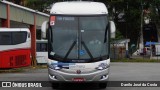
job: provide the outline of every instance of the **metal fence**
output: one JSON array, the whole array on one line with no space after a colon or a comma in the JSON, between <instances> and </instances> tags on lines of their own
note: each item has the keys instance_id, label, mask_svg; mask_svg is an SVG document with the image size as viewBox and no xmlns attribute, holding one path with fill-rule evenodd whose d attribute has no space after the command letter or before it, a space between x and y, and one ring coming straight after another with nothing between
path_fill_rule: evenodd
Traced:
<instances>
[{"instance_id":1,"label":"metal fence","mask_svg":"<svg viewBox=\"0 0 160 90\"><path fill-rule=\"evenodd\" d=\"M125 44L118 43L120 44L111 44L110 47L110 58L113 59L120 59L125 58L127 54L125 54L129 52L127 51L126 50Z\"/></svg>"}]
</instances>

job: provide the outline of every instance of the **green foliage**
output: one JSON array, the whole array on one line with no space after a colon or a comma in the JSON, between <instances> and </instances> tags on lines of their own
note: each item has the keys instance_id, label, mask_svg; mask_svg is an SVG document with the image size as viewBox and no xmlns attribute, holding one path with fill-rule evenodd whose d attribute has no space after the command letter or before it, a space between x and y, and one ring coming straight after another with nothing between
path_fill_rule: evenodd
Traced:
<instances>
[{"instance_id":1,"label":"green foliage","mask_svg":"<svg viewBox=\"0 0 160 90\"><path fill-rule=\"evenodd\" d=\"M117 40L124 39L124 37L120 31L118 30L116 30L116 36L113 40L112 38L111 41Z\"/></svg>"},{"instance_id":2,"label":"green foliage","mask_svg":"<svg viewBox=\"0 0 160 90\"><path fill-rule=\"evenodd\" d=\"M107 7L109 3L110 9L109 7L109 12L111 15L112 16L117 18L115 18L116 26L118 27L116 27L118 31L116 33L116 39L129 38L131 42L130 44L134 43L135 44L136 44L140 35L141 17L142 7L141 5L143 4L144 9L151 8L151 13L149 15L153 21L160 19L159 14L160 16L160 0L94 0L92 1L97 1L102 2L106 4ZM33 9L43 12L45 8L49 6L53 3L61 1L64 1L62 0L25 0L27 1L26 6ZM124 12L125 14L125 21L127 21L122 23L118 22L118 21L117 17L120 12ZM117 13L113 13L112 10L114 6ZM158 10L158 12L154 9L157 8ZM86 1L88 0L84 0L82 1ZM67 0L70 1L72 0ZM22 0L18 0L20 1Z\"/></svg>"},{"instance_id":3,"label":"green foliage","mask_svg":"<svg viewBox=\"0 0 160 90\"><path fill-rule=\"evenodd\" d=\"M142 15L141 14L144 9L148 10L147 9L149 8L151 10L151 14L150 12L149 16L153 22L154 21L157 20L160 14L160 9L159 11L159 15L157 13L155 9L156 6L158 8L160 5L160 0L124 0L124 2L114 2L110 4L112 8L115 7L115 9L117 13L111 15L114 15L116 24L117 24L117 27L116 28L122 33L120 34L124 36L122 37L129 38L130 40L130 45L134 43L135 44L136 44L140 36L140 30L141 22L141 18L144 18L140 16ZM118 22L118 18L117 17L119 13L121 13L124 12L125 14L124 18L126 22ZM119 36L118 33L116 37ZM142 9L142 4L143 6L143 10ZM112 9L111 9L110 12L113 12L111 11Z\"/></svg>"},{"instance_id":4,"label":"green foliage","mask_svg":"<svg viewBox=\"0 0 160 90\"><path fill-rule=\"evenodd\" d=\"M40 11L43 11L45 2L44 0L27 0L27 5L26 6L33 9Z\"/></svg>"},{"instance_id":5,"label":"green foliage","mask_svg":"<svg viewBox=\"0 0 160 90\"><path fill-rule=\"evenodd\" d=\"M118 29L116 32L116 39L124 39L124 37L120 31Z\"/></svg>"},{"instance_id":6,"label":"green foliage","mask_svg":"<svg viewBox=\"0 0 160 90\"><path fill-rule=\"evenodd\" d=\"M59 1L63 1L61 0L27 0L27 5L26 6L33 9L43 12L44 9L54 3Z\"/></svg>"}]
</instances>

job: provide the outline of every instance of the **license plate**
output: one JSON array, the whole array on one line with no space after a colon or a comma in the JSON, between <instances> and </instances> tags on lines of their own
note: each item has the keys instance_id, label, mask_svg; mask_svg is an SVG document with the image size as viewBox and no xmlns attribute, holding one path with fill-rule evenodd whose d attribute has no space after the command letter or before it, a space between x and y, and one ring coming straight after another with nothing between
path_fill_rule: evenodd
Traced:
<instances>
[{"instance_id":1,"label":"license plate","mask_svg":"<svg viewBox=\"0 0 160 90\"><path fill-rule=\"evenodd\" d=\"M83 78L73 78L72 81L78 82L82 82L86 80Z\"/></svg>"}]
</instances>

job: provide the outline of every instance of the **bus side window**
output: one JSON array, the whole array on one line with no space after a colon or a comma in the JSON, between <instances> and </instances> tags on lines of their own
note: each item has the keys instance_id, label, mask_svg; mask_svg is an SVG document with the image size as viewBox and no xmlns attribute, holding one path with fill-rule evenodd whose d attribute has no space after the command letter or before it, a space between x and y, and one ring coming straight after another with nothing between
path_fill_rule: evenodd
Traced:
<instances>
[{"instance_id":1,"label":"bus side window","mask_svg":"<svg viewBox=\"0 0 160 90\"><path fill-rule=\"evenodd\" d=\"M40 43L37 43L36 46L36 51L41 51L41 47Z\"/></svg>"},{"instance_id":2,"label":"bus side window","mask_svg":"<svg viewBox=\"0 0 160 90\"><path fill-rule=\"evenodd\" d=\"M42 45L41 43L41 51L47 51L47 46L44 42Z\"/></svg>"},{"instance_id":3,"label":"bus side window","mask_svg":"<svg viewBox=\"0 0 160 90\"><path fill-rule=\"evenodd\" d=\"M48 43L46 43L46 51L48 51Z\"/></svg>"},{"instance_id":4,"label":"bus side window","mask_svg":"<svg viewBox=\"0 0 160 90\"><path fill-rule=\"evenodd\" d=\"M10 31L10 33L8 32L1 32L0 35L0 45L12 45L12 35Z\"/></svg>"},{"instance_id":5,"label":"bus side window","mask_svg":"<svg viewBox=\"0 0 160 90\"><path fill-rule=\"evenodd\" d=\"M24 43L26 40L27 36L27 32L12 32L12 42L14 45L17 44Z\"/></svg>"}]
</instances>

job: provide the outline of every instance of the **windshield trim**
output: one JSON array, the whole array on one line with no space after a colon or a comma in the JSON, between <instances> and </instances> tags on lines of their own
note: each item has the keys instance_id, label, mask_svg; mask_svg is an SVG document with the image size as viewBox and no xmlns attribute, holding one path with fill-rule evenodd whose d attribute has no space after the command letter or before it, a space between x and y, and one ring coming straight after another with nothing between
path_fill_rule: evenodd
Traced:
<instances>
[{"instance_id":1,"label":"windshield trim","mask_svg":"<svg viewBox=\"0 0 160 90\"><path fill-rule=\"evenodd\" d=\"M78 63L81 63L81 62L78 62L79 61L83 60L86 62L82 62L83 64L84 63L95 62L104 60L109 59L109 50L108 48L108 53L105 55L98 57L87 59L81 59L77 58L79 59L74 58L76 59L71 58L67 58L63 57L60 56L55 54L57 57L50 55L50 52L52 52L52 50L49 50L48 57L49 59L56 60L62 62ZM50 16L62 16L77 17L104 17L102 16L107 17L108 17L108 14L99 14L95 15L97 14L91 15L70 15L66 14L68 15L60 14L53 14ZM108 22L107 26L109 26L109 20L106 22ZM50 27L52 32L52 28L49 24L49 29ZM72 62L74 61L72 60L79 60L76 62ZM109 28L107 28L104 30L106 31L106 29L107 29L108 32L109 30ZM51 46L48 44L51 48L52 46L51 44ZM52 39L51 42L53 43ZM48 38L51 39L51 37ZM107 42L109 42L108 39Z\"/></svg>"},{"instance_id":2,"label":"windshield trim","mask_svg":"<svg viewBox=\"0 0 160 90\"><path fill-rule=\"evenodd\" d=\"M97 57L92 59L67 59L63 60L65 59L61 57L61 56L55 54L54 56L51 55L50 54L49 59L59 61L64 63L88 63L100 61L109 59L109 54L99 57ZM72 61L74 60L74 62ZM55 56L56 55L56 58ZM81 61L82 62L80 62L80 61Z\"/></svg>"}]
</instances>

